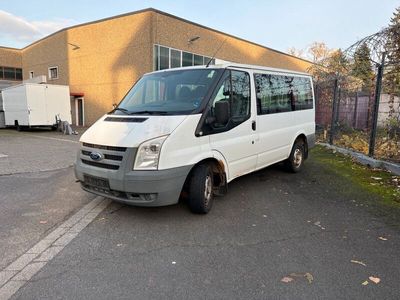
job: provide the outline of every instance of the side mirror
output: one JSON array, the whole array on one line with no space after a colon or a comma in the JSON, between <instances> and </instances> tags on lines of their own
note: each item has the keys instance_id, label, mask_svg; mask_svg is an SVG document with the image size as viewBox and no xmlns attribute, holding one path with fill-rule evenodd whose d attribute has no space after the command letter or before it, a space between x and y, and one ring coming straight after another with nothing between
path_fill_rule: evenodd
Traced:
<instances>
[{"instance_id":1,"label":"side mirror","mask_svg":"<svg viewBox=\"0 0 400 300\"><path fill-rule=\"evenodd\" d=\"M230 116L230 107L229 102L225 100L222 100L215 103L214 115L215 113L216 122L221 125L225 125L228 123Z\"/></svg>"}]
</instances>

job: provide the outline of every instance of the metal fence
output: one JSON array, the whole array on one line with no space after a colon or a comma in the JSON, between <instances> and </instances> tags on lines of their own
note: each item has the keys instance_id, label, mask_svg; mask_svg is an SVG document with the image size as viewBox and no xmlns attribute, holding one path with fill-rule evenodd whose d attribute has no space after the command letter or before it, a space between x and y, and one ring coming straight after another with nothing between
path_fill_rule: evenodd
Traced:
<instances>
[{"instance_id":1,"label":"metal fence","mask_svg":"<svg viewBox=\"0 0 400 300\"><path fill-rule=\"evenodd\" d=\"M360 152L377 158L400 163L400 95L387 94L383 89L378 102L375 96L376 88L369 91L359 91L349 88L349 84L344 80L333 79L325 82L320 82L315 85L316 109L317 140Z\"/></svg>"}]
</instances>

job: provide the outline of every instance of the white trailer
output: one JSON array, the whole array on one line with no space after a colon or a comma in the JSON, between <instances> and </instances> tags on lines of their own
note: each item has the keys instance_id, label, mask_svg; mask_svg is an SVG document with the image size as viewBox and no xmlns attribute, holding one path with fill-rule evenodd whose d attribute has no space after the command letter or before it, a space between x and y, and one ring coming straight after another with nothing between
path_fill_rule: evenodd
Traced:
<instances>
[{"instance_id":1,"label":"white trailer","mask_svg":"<svg viewBox=\"0 0 400 300\"><path fill-rule=\"evenodd\" d=\"M58 117L61 121L67 121L71 124L71 117L70 96L69 87L61 85L40 84L30 83L25 83L14 86L2 90L3 106L5 117L5 126L15 126L19 129L25 127L56 127Z\"/></svg>"},{"instance_id":2,"label":"white trailer","mask_svg":"<svg viewBox=\"0 0 400 300\"><path fill-rule=\"evenodd\" d=\"M0 90L0 128L5 128L5 121L4 117L3 104L2 95Z\"/></svg>"}]
</instances>

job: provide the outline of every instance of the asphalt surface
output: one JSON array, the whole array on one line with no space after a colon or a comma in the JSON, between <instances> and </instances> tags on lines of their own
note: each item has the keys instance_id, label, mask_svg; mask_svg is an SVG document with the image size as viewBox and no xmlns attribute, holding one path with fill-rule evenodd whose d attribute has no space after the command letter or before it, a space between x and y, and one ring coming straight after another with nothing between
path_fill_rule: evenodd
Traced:
<instances>
[{"instance_id":1,"label":"asphalt surface","mask_svg":"<svg viewBox=\"0 0 400 300\"><path fill-rule=\"evenodd\" d=\"M43 130L18 132L14 130L0 129L0 152L6 157L0 157L0 270L12 262L65 219L91 200L94 196L81 191L80 187L75 183L72 167L78 145L78 136L65 136L60 133Z\"/></svg>"},{"instance_id":2,"label":"asphalt surface","mask_svg":"<svg viewBox=\"0 0 400 300\"><path fill-rule=\"evenodd\" d=\"M0 176L0 254L0 270L4 268L18 257L65 219L91 200L94 196L89 194L83 193L77 185L73 176L72 167L57 171L19 174L9 176Z\"/></svg>"},{"instance_id":3,"label":"asphalt surface","mask_svg":"<svg viewBox=\"0 0 400 300\"><path fill-rule=\"evenodd\" d=\"M76 157L76 152L79 136L66 136L59 132L55 132L47 130L36 130L17 132L12 129L0 129L0 175L9 175L19 173L24 173L56 170L67 167L72 165Z\"/></svg>"},{"instance_id":4,"label":"asphalt surface","mask_svg":"<svg viewBox=\"0 0 400 300\"><path fill-rule=\"evenodd\" d=\"M301 174L288 174L278 165L240 178L230 183L228 195L217 199L209 215L195 215L190 213L185 203L163 208L138 208L112 203L62 251L14 295L12 299L400 299L400 263L400 220L383 209L377 210L369 204L374 200L372 196L354 187L314 160L312 154ZM55 225L93 198L73 183L72 167L37 174L38 178L9 176L0 176L0 206L0 251L6 254L1 266L17 255L7 253L32 246L45 232L42 228L41 219L50 220L54 211L50 210L44 215L27 217L23 215L28 203L40 203L40 209L33 207L31 213L51 208L64 210L58 211L48 228ZM381 279L377 285L367 278L371 276ZM12 207L13 215L6 216L8 207Z\"/></svg>"}]
</instances>

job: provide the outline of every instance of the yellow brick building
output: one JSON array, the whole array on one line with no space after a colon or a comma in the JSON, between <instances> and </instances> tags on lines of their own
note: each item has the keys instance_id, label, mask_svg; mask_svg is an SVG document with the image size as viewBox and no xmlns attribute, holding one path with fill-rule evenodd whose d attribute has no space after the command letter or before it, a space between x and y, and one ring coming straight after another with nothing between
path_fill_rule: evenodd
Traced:
<instances>
[{"instance_id":1,"label":"yellow brick building","mask_svg":"<svg viewBox=\"0 0 400 300\"><path fill-rule=\"evenodd\" d=\"M106 112L111 110L114 103L118 103L132 85L142 74L158 69L189 65L205 64L220 47L215 60L261 65L300 71L306 71L312 63L249 41L182 19L151 8L139 11L66 28L33 43L21 49L0 47L0 80L15 80L21 80L21 68L23 80L45 74L48 83L69 85L71 93L72 116L74 125L89 125ZM13 79L11 72L12 68L16 74ZM6 67L9 73L4 77Z\"/></svg>"}]
</instances>

